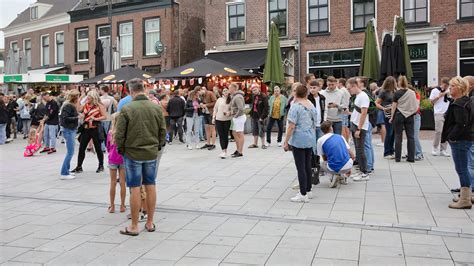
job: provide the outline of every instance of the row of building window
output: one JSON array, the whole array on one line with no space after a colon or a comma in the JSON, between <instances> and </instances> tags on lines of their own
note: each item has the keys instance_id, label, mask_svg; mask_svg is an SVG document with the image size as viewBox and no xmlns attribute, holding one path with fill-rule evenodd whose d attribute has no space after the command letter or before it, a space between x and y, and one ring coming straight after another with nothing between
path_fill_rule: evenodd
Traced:
<instances>
[{"instance_id":1,"label":"row of building window","mask_svg":"<svg viewBox=\"0 0 474 266\"><path fill-rule=\"evenodd\" d=\"M41 62L41 66L46 66L50 65L50 35L42 35L40 38L40 48ZM56 32L55 35L55 64L64 64L64 32ZM32 52L31 39L23 39L23 59L29 69L31 66L31 56ZM10 47L12 50L15 61L19 61L19 47L17 41L10 42Z\"/></svg>"},{"instance_id":2,"label":"row of building window","mask_svg":"<svg viewBox=\"0 0 474 266\"><path fill-rule=\"evenodd\" d=\"M308 34L330 33L330 0L307 0L308 24ZM227 10L228 41L240 41L245 40L245 31L246 23L245 4L240 1L228 3ZM376 0L351 0L351 21L352 19L351 30L363 30L371 19L376 17ZM402 14L407 24L421 24L429 22L429 0L401 0L402 8ZM273 22L277 24L281 38L287 36L288 21L287 17L288 7L288 0L267 0L268 10L268 26ZM474 0L458 0L459 6L459 19L470 19L474 18Z\"/></svg>"},{"instance_id":3,"label":"row of building window","mask_svg":"<svg viewBox=\"0 0 474 266\"><path fill-rule=\"evenodd\" d=\"M157 42L160 41L160 18L144 19L144 26L143 30L144 34L144 56L152 56L157 55L155 48ZM118 24L118 33L120 46L119 49L121 58L129 58L133 57L133 50L134 52L133 41L134 29L133 22L122 22ZM89 28L80 28L76 30L76 62L85 62L89 60ZM97 26L97 39L104 41L110 39L111 34L110 25Z\"/></svg>"}]
</instances>

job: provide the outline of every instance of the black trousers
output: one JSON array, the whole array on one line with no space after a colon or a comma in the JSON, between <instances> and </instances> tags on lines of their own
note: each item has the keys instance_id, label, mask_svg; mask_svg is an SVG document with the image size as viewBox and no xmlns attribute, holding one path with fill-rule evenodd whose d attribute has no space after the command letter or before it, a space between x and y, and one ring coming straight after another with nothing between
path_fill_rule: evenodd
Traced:
<instances>
[{"instance_id":1,"label":"black trousers","mask_svg":"<svg viewBox=\"0 0 474 266\"><path fill-rule=\"evenodd\" d=\"M170 118L171 127L171 131L172 133L170 137L170 142L173 138L173 137L177 135L178 134L180 142L181 141L183 141L183 117L179 117L177 118Z\"/></svg>"},{"instance_id":2,"label":"black trousers","mask_svg":"<svg viewBox=\"0 0 474 266\"><path fill-rule=\"evenodd\" d=\"M312 171L312 157L313 153L311 148L305 148L301 149L301 148L292 147L292 151L296 168L297 168L298 178L300 190L301 195L306 195L306 193L311 191L312 185L311 181Z\"/></svg>"},{"instance_id":3,"label":"black trousers","mask_svg":"<svg viewBox=\"0 0 474 266\"><path fill-rule=\"evenodd\" d=\"M408 154L407 161L414 162L415 154L415 150L414 127L414 115L407 117L403 116L400 112L397 111L393 120L394 127L395 141L395 160L400 162L401 158L403 135L404 130L407 138L407 150Z\"/></svg>"},{"instance_id":4,"label":"black trousers","mask_svg":"<svg viewBox=\"0 0 474 266\"><path fill-rule=\"evenodd\" d=\"M271 143L271 135L273 126L275 122L277 122L278 128L278 133L277 142L281 142L282 141L283 129L283 117L282 117L279 119L275 119L271 117L270 117L268 122L267 129L267 134L266 139L267 137L267 143Z\"/></svg>"},{"instance_id":5,"label":"black trousers","mask_svg":"<svg viewBox=\"0 0 474 266\"><path fill-rule=\"evenodd\" d=\"M355 132L357 128L357 126L352 123L351 124L351 129L353 138L355 145L356 155L356 159L358 163L360 171L363 173L367 173L367 158L365 152L365 140L367 132L366 130L360 130L360 134L358 139L355 136Z\"/></svg>"},{"instance_id":6,"label":"black trousers","mask_svg":"<svg viewBox=\"0 0 474 266\"><path fill-rule=\"evenodd\" d=\"M100 143L99 135L99 131L98 127L93 129L84 129L80 136L79 140L80 144L79 146L78 161L77 167L82 167L83 162L85 158L85 152L90 141L92 139L99 163L99 165L103 166L103 154Z\"/></svg>"},{"instance_id":7,"label":"black trousers","mask_svg":"<svg viewBox=\"0 0 474 266\"><path fill-rule=\"evenodd\" d=\"M229 139L228 137L231 124L231 121L222 121L216 120L215 123L217 124L215 124L220 143L221 149L225 150L226 149L228 148Z\"/></svg>"}]
</instances>

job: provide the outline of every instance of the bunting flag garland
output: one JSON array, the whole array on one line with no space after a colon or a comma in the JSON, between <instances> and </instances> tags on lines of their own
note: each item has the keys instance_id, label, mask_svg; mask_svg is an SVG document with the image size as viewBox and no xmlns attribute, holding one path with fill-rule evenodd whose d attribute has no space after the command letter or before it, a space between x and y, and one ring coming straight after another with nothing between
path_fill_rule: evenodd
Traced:
<instances>
[{"instance_id":1,"label":"bunting flag garland","mask_svg":"<svg viewBox=\"0 0 474 266\"><path fill-rule=\"evenodd\" d=\"M174 80L173 84L175 85L173 86L177 86L179 81L178 80Z\"/></svg>"},{"instance_id":2,"label":"bunting flag garland","mask_svg":"<svg viewBox=\"0 0 474 266\"><path fill-rule=\"evenodd\" d=\"M201 77L199 78L198 79L198 84L202 84L203 80Z\"/></svg>"},{"instance_id":3,"label":"bunting flag garland","mask_svg":"<svg viewBox=\"0 0 474 266\"><path fill-rule=\"evenodd\" d=\"M194 78L192 79L190 79L189 83L192 87L194 84Z\"/></svg>"},{"instance_id":4,"label":"bunting flag garland","mask_svg":"<svg viewBox=\"0 0 474 266\"><path fill-rule=\"evenodd\" d=\"M186 80L184 79L182 80L181 81L181 85L184 87L186 84Z\"/></svg>"}]
</instances>

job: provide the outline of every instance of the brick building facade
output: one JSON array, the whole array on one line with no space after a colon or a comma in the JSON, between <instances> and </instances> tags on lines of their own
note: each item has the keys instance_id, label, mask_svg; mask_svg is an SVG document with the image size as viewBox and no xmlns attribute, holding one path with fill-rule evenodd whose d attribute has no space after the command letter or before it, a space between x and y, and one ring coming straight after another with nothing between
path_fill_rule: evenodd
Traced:
<instances>
[{"instance_id":1,"label":"brick building facade","mask_svg":"<svg viewBox=\"0 0 474 266\"><path fill-rule=\"evenodd\" d=\"M96 48L96 43L99 38L104 43L110 43L110 39L115 43L117 36L122 45L118 49L122 52L131 52L121 57L120 65L130 65L154 73L173 68L203 56L204 50L204 44L201 39L200 33L204 26L204 0L189 1L155 0L142 0L138 1L114 0L112 7L112 36L110 37L110 27L108 21L106 0L96 1L96 6L91 6L89 1L69 0L40 0L23 12L20 17L16 19L4 29L6 49L5 54L12 48L17 52L25 50L24 40L32 40L28 44L31 61L29 69L64 67L62 72L73 74L83 74L85 79L94 76L96 72L94 52ZM32 10L36 5L45 6L45 14L34 19L31 18ZM156 53L155 45L159 40L165 49L161 54ZM59 31L63 33L61 44L58 50L56 35ZM57 59L59 50L62 50L59 62ZM43 57L45 53L49 53L48 61ZM108 70L109 64L104 61ZM49 39L42 39L49 35Z\"/></svg>"},{"instance_id":2,"label":"brick building facade","mask_svg":"<svg viewBox=\"0 0 474 266\"><path fill-rule=\"evenodd\" d=\"M413 82L419 86L436 86L442 76L474 74L474 3L463 3L466 1L446 0L314 0L261 0L249 1L241 0L229 1L223 0L206 3L206 53L210 56L228 53L230 60L234 58L229 51L250 51L265 46L269 18L272 11L271 5L286 6L287 17L286 26L289 30L287 36L281 39L282 47L292 46L295 53L293 60L295 77L301 78L306 72L312 72L321 77L331 75L347 77L357 75L363 46L365 24L375 16L380 44L385 34L393 31L394 15L402 16L406 21L406 30L414 74ZM245 5L245 26L243 40L235 41L229 40L229 31L231 31L229 9L230 5Z\"/></svg>"}]
</instances>

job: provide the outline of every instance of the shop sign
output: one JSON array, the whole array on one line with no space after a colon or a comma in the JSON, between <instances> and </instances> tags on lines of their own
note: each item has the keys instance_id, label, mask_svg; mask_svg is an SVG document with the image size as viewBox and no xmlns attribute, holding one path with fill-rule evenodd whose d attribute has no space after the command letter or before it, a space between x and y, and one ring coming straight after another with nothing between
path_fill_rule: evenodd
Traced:
<instances>
[{"instance_id":1,"label":"shop sign","mask_svg":"<svg viewBox=\"0 0 474 266\"><path fill-rule=\"evenodd\" d=\"M23 76L21 75L5 75L4 77L4 81L5 83L10 82L19 82L23 81Z\"/></svg>"},{"instance_id":2,"label":"shop sign","mask_svg":"<svg viewBox=\"0 0 474 266\"><path fill-rule=\"evenodd\" d=\"M416 44L412 45L409 45L409 48L410 60L426 60L428 59L427 52L427 44Z\"/></svg>"},{"instance_id":3,"label":"shop sign","mask_svg":"<svg viewBox=\"0 0 474 266\"><path fill-rule=\"evenodd\" d=\"M68 82L69 80L69 76L67 75L46 75L46 81L49 82Z\"/></svg>"}]
</instances>

